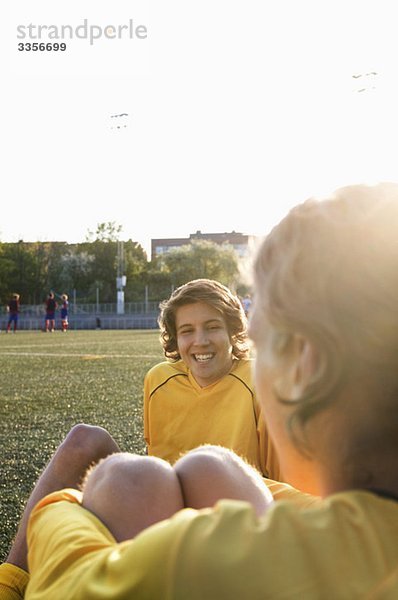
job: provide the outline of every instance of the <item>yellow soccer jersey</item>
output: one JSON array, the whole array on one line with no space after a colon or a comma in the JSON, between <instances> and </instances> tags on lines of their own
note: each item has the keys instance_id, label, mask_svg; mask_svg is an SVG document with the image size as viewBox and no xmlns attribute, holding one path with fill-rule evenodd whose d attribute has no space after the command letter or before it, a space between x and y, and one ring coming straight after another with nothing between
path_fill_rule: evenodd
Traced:
<instances>
[{"instance_id":1,"label":"yellow soccer jersey","mask_svg":"<svg viewBox=\"0 0 398 600\"><path fill-rule=\"evenodd\" d=\"M206 443L223 446L232 450L269 477L278 480L281 476L275 450L270 442L264 422L259 417L259 410L252 384L252 362L248 360L234 360L231 371L220 380L204 388L200 387L182 360L174 363L166 361L155 366L147 373L144 383L144 433L149 454L157 456L173 463L185 452Z\"/></svg>"},{"instance_id":2,"label":"yellow soccer jersey","mask_svg":"<svg viewBox=\"0 0 398 600\"><path fill-rule=\"evenodd\" d=\"M288 501L275 502L263 517L257 518L249 503L228 500L220 501L215 508L200 510L184 509L171 518L146 529L134 539L118 544L98 519L79 505L79 495L76 491L66 490L46 497L33 511L28 531L30 581L25 596L27 600L83 600L112 598L116 600L167 598L171 600L241 600L292 598L311 600L394 599L398 597L398 503L364 491L343 492L333 496L313 508L300 508Z\"/></svg>"},{"instance_id":3,"label":"yellow soccer jersey","mask_svg":"<svg viewBox=\"0 0 398 600\"><path fill-rule=\"evenodd\" d=\"M27 572L12 564L8 563L0 564L0 600L19 600L24 598L25 589L29 579L29 576Z\"/></svg>"},{"instance_id":4,"label":"yellow soccer jersey","mask_svg":"<svg viewBox=\"0 0 398 600\"><path fill-rule=\"evenodd\" d=\"M15 565L6 563L0 566L0 600L20 600L24 598L25 593L25 589L29 580L29 574ZM293 502L298 506L303 507L310 507L320 503L322 499L301 492L287 484L274 481L267 479L263 480L271 492L275 500L287 500ZM96 518L88 513L84 512L84 519L88 518L88 522L90 526L94 523L94 531L96 539L94 545L94 549L103 546L107 547L115 543L112 535L100 524ZM81 493L74 490L67 490L55 493L49 496L39 504L43 507L56 502L65 500L72 502L80 503L81 499ZM82 526L82 530L87 534L87 527Z\"/></svg>"}]
</instances>

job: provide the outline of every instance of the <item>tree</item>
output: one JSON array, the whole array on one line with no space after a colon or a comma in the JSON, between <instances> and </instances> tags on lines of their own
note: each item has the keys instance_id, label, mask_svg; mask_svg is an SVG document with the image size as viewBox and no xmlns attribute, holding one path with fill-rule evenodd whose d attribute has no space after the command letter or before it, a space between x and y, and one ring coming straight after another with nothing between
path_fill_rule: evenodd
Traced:
<instances>
[{"instance_id":1,"label":"tree","mask_svg":"<svg viewBox=\"0 0 398 600\"><path fill-rule=\"evenodd\" d=\"M125 269L124 273L127 279L127 283L125 291L125 298L127 302L134 302L143 301L145 294L146 277L147 267L148 266L146 253L140 244L131 240L124 243L124 263Z\"/></svg>"},{"instance_id":2,"label":"tree","mask_svg":"<svg viewBox=\"0 0 398 600\"><path fill-rule=\"evenodd\" d=\"M85 242L82 246L93 258L91 273L93 284L90 294L92 302L94 301L95 287L100 289L101 302L116 302L116 290L117 264L119 237L122 227L114 222L98 223L95 233L89 231ZM123 261L124 265L123 272L127 279L126 294L126 301L138 301L143 299L145 286L145 273L147 266L146 254L140 244L129 240L123 243Z\"/></svg>"},{"instance_id":3,"label":"tree","mask_svg":"<svg viewBox=\"0 0 398 600\"><path fill-rule=\"evenodd\" d=\"M3 245L4 252L3 256L10 268L8 270L8 291L20 293L23 304L36 304L42 302L49 288L49 272L52 254L52 243L48 242L40 242L30 243L20 240L17 244L8 243Z\"/></svg>"},{"instance_id":4,"label":"tree","mask_svg":"<svg viewBox=\"0 0 398 600\"><path fill-rule=\"evenodd\" d=\"M173 287L179 286L192 279L203 278L215 279L233 289L234 289L239 273L239 268L238 257L232 246L228 244L217 244L213 242L205 240L195 240L191 243L172 250L161 258L161 268L165 269L170 275Z\"/></svg>"},{"instance_id":5,"label":"tree","mask_svg":"<svg viewBox=\"0 0 398 600\"><path fill-rule=\"evenodd\" d=\"M160 270L158 263L158 259L156 259L149 264L145 276L145 282L148 288L148 298L150 302L155 302L166 299L170 296L173 288L170 274L164 270L166 269Z\"/></svg>"},{"instance_id":6,"label":"tree","mask_svg":"<svg viewBox=\"0 0 398 600\"><path fill-rule=\"evenodd\" d=\"M1 304L8 302L9 297L13 291L13 284L11 280L11 275L13 272L14 267L14 263L5 251L5 246L2 244L0 244L0 292Z\"/></svg>"},{"instance_id":7,"label":"tree","mask_svg":"<svg viewBox=\"0 0 398 600\"><path fill-rule=\"evenodd\" d=\"M58 284L59 290L70 293L76 289L81 293L86 294L92 284L93 277L92 274L94 257L86 251L80 251L76 246L68 249L66 253L60 257L58 265L59 270L58 277Z\"/></svg>"},{"instance_id":8,"label":"tree","mask_svg":"<svg viewBox=\"0 0 398 600\"><path fill-rule=\"evenodd\" d=\"M7 302L11 293L16 292L21 294L23 304L41 304L51 289L57 294L65 292L69 294L76 290L79 301L94 303L99 289L100 295L100 302L116 302L117 251L118 243L115 239L122 228L112 223L104 223L98 225L94 241L77 244L68 244L64 242L36 242L0 243L0 298L2 305ZM140 244L130 240L123 242L124 254L124 273L127 277L126 301L140 301L144 300L148 266L146 254Z\"/></svg>"},{"instance_id":9,"label":"tree","mask_svg":"<svg viewBox=\"0 0 398 600\"><path fill-rule=\"evenodd\" d=\"M122 226L113 222L105 222L97 224L97 228L95 232L92 232L89 230L86 236L86 242L93 242L97 241L104 242L117 242L120 234L122 230Z\"/></svg>"}]
</instances>

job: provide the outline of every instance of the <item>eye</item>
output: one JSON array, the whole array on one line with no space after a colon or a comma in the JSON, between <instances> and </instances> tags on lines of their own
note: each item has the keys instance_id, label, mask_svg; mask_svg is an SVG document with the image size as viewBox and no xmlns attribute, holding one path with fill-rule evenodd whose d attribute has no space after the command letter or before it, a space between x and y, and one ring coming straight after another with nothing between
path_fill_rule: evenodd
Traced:
<instances>
[{"instance_id":1,"label":"eye","mask_svg":"<svg viewBox=\"0 0 398 600\"><path fill-rule=\"evenodd\" d=\"M224 327L221 323L213 323L207 327L208 331L220 331L225 328Z\"/></svg>"},{"instance_id":2,"label":"eye","mask_svg":"<svg viewBox=\"0 0 398 600\"><path fill-rule=\"evenodd\" d=\"M183 328L185 329L181 329L178 333L178 335L186 335L192 333L193 329L189 328Z\"/></svg>"}]
</instances>

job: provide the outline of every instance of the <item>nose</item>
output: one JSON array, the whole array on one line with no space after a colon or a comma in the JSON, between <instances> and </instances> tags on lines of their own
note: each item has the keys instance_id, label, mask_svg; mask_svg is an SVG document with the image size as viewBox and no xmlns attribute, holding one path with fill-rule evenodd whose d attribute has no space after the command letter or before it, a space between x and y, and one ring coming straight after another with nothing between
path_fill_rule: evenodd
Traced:
<instances>
[{"instance_id":1,"label":"nose","mask_svg":"<svg viewBox=\"0 0 398 600\"><path fill-rule=\"evenodd\" d=\"M194 339L194 343L199 346L203 346L208 344L209 342L207 333L206 329L198 328L195 332Z\"/></svg>"}]
</instances>

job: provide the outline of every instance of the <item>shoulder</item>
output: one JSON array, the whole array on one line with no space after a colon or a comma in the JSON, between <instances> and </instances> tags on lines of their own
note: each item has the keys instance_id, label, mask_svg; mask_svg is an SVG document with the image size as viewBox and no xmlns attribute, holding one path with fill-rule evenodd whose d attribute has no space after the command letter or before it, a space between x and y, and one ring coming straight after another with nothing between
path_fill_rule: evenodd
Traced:
<instances>
[{"instance_id":1,"label":"shoulder","mask_svg":"<svg viewBox=\"0 0 398 600\"><path fill-rule=\"evenodd\" d=\"M145 377L145 384L152 390L154 390L169 380L177 376L187 376L188 374L187 367L183 361L179 360L180 361L174 362L165 361L157 364L148 371Z\"/></svg>"},{"instance_id":2,"label":"shoulder","mask_svg":"<svg viewBox=\"0 0 398 600\"><path fill-rule=\"evenodd\" d=\"M185 374L189 373L185 364L182 360L181 360L174 362L168 361L164 361L159 363L155 365L147 372L146 377L153 378L166 376L170 375L181 374L179 373Z\"/></svg>"},{"instance_id":3,"label":"shoulder","mask_svg":"<svg viewBox=\"0 0 398 600\"><path fill-rule=\"evenodd\" d=\"M239 360L235 360L229 375L237 379L254 394L253 377L252 371L253 365L253 359L241 359Z\"/></svg>"}]
</instances>

